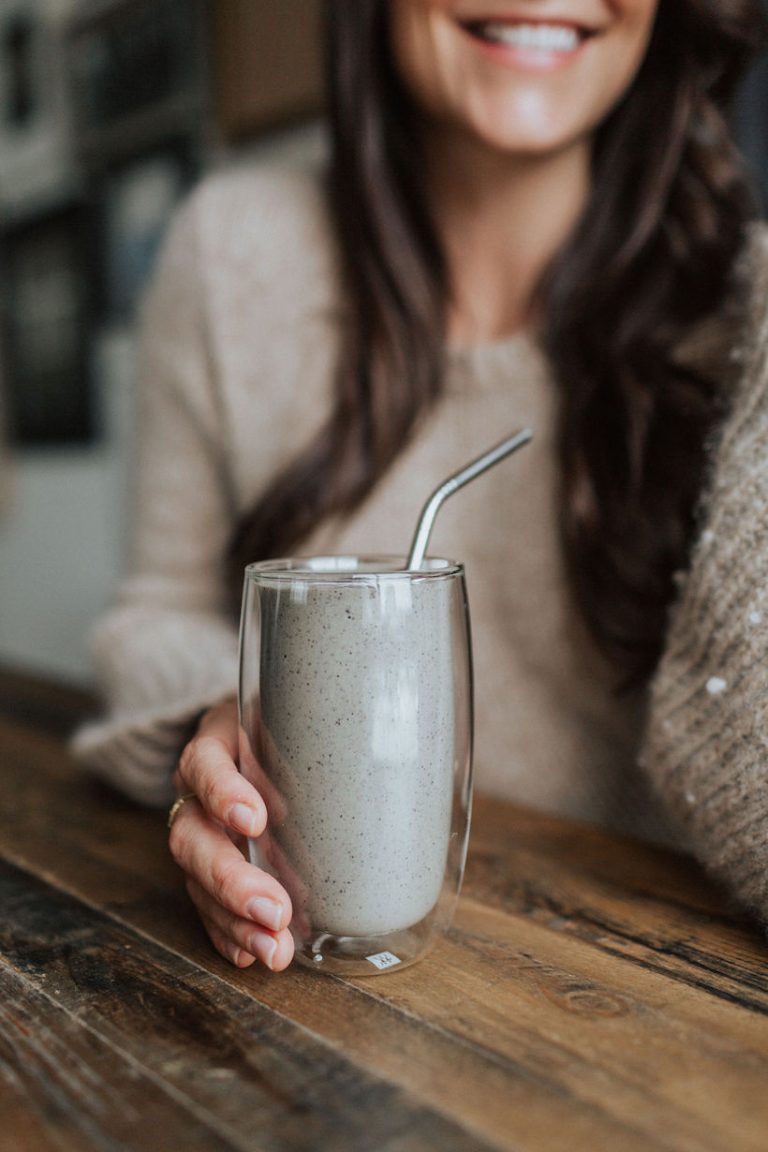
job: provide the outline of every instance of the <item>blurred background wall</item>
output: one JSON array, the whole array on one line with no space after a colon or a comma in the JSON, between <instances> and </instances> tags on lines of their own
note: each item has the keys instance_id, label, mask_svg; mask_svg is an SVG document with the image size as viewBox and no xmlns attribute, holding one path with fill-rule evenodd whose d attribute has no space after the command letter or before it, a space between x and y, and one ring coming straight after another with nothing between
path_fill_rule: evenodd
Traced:
<instances>
[{"instance_id":1,"label":"blurred background wall","mask_svg":"<svg viewBox=\"0 0 768 1152\"><path fill-rule=\"evenodd\" d=\"M86 632L91 621L113 597L124 561L126 492L131 435L136 306L174 206L204 171L218 165L283 157L287 163L301 162L323 146L316 120L319 101L318 3L303 0L0 0L0 391L4 432L0 444L0 665L41 672L76 683L89 680Z\"/></svg>"},{"instance_id":2,"label":"blurred background wall","mask_svg":"<svg viewBox=\"0 0 768 1152\"><path fill-rule=\"evenodd\" d=\"M287 163L303 163L323 149L320 120L319 0L0 0L0 421L5 430L0 440L0 667L48 674L77 685L89 683L88 625L113 598L124 561L126 493L132 422L136 306L174 206L204 171L223 164L266 162L279 155ZM768 206L768 62L761 61L737 102L737 126L764 204Z\"/></svg>"}]
</instances>

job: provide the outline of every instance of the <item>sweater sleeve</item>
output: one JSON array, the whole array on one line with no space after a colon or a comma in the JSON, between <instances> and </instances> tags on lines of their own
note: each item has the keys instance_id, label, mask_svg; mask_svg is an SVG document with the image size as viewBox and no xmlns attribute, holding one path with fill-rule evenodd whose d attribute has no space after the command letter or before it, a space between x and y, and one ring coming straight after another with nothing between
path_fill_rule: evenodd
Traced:
<instances>
[{"instance_id":1,"label":"sweater sleeve","mask_svg":"<svg viewBox=\"0 0 768 1152\"><path fill-rule=\"evenodd\" d=\"M642 759L663 801L680 826L699 859L743 905L768 924L768 273L768 243L761 236L755 294L756 320L752 346L742 353L744 369L731 411L724 426L705 503L703 531L693 551L690 568L671 618L665 652L652 686L650 713Z\"/></svg>"},{"instance_id":2,"label":"sweater sleeve","mask_svg":"<svg viewBox=\"0 0 768 1152\"><path fill-rule=\"evenodd\" d=\"M95 626L90 643L99 685L107 704L107 717L79 730L71 749L84 766L141 802L163 804L170 798L172 772L181 749L202 710L235 692L237 681L237 642L234 622L225 612L221 564L234 516L225 461L223 426L206 327L204 285L198 253L197 198L193 196L174 221L142 312L131 508L130 564L115 607Z\"/></svg>"}]
</instances>

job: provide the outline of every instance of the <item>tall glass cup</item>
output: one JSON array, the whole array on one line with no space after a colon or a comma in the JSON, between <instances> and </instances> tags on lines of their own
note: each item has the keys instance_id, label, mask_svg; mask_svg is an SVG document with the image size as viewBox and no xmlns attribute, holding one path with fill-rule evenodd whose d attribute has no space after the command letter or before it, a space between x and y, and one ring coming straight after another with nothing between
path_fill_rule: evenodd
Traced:
<instances>
[{"instance_id":1,"label":"tall glass cup","mask_svg":"<svg viewBox=\"0 0 768 1152\"><path fill-rule=\"evenodd\" d=\"M421 570L403 571L404 561L390 557L322 557L257 563L246 568L240 635L240 769L263 795L269 814L265 835L248 843L252 862L274 875L291 895L296 959L318 971L364 975L404 967L420 958L451 922L464 870L471 809L472 675L468 606L462 566L449 560L429 559Z\"/></svg>"}]
</instances>

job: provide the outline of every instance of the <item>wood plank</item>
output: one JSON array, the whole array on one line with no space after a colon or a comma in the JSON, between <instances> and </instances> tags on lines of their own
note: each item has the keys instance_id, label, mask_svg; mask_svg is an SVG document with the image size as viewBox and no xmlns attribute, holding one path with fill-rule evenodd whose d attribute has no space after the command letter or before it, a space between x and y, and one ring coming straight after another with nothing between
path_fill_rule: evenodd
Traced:
<instances>
[{"instance_id":1,"label":"wood plank","mask_svg":"<svg viewBox=\"0 0 768 1152\"><path fill-rule=\"evenodd\" d=\"M175 894L164 891L115 865L89 855L87 846L69 847L65 830L57 841L57 870L64 873L72 885L103 901L111 917L134 926L193 960L227 984L330 1042L353 1058L358 1066L411 1092L436 1111L473 1128L478 1149L484 1139L498 1148L515 1148L515 1133L537 1143L542 1152L565 1152L577 1147L591 1148L597 1138L609 1135L628 1152L658 1147L635 1139L622 1123L615 1124L592 1109L584 1109L558 1087L520 1065L455 1036L448 1029L424 1026L416 1014L394 1011L384 1004L373 1006L364 992L341 981L321 978L297 968L276 976L257 969L240 973L215 955L205 937L179 883Z\"/></svg>"},{"instance_id":2,"label":"wood plank","mask_svg":"<svg viewBox=\"0 0 768 1152\"><path fill-rule=\"evenodd\" d=\"M0 1152L71 1152L75 1152L71 1144L67 1147L63 1140L45 1130L44 1123L31 1109L28 1096L17 1083L10 1068L0 1064L0 1115L2 1119L0 1130Z\"/></svg>"},{"instance_id":3,"label":"wood plank","mask_svg":"<svg viewBox=\"0 0 768 1152\"><path fill-rule=\"evenodd\" d=\"M50 871L50 845L55 835L57 884L63 882L107 908L109 912L200 963L229 984L309 1028L350 1054L362 1067L412 1091L432 1107L451 1117L460 1117L486 1139L503 1148L514 1147L515 1132L546 1152L593 1146L596 1139L608 1136L628 1152L664 1146L645 1141L590 1107L586 1109L540 1075L533 1076L527 1068L452 1034L448 1028L423 1026L416 1014L393 1011L387 1005L373 1006L366 993L345 982L320 978L296 968L275 977L262 971L238 972L214 955L191 910L166 852L164 828L158 816L138 810L78 777L57 757L48 774L20 772L14 806L17 816L12 826L14 850L41 873ZM15 752L5 762L21 764L29 752L38 757L45 751L43 738L19 731L15 743L6 736L5 744ZM10 821L1 822L8 856ZM99 798L106 801L101 819L98 814ZM24 818L36 813L37 824ZM402 981L407 972L390 977ZM50 815L40 818L41 807Z\"/></svg>"},{"instance_id":4,"label":"wood plank","mask_svg":"<svg viewBox=\"0 0 768 1152\"><path fill-rule=\"evenodd\" d=\"M363 1072L327 1043L209 973L13 866L0 863L0 902L5 914L0 929L0 951L35 994L36 1020L17 1013L9 1028L28 1032L37 1087L46 1079L36 1071L42 1065L49 1077L57 1066L62 1073L51 1078L52 1092L62 1094L76 1121L87 1125L96 1114L113 1113L119 1100L128 1120L138 1117L125 1093L125 1078L114 1078L98 1057L108 1047L209 1126L215 1126L223 1147L252 1148L255 1135L263 1152L354 1152L365 1146L388 1152L425 1152L438 1147L449 1152L481 1152L494 1146L428 1109L407 1092ZM74 1047L72 1061L65 1058L71 1029L59 1039L39 1007L42 997L55 1001L57 1021L63 1012L97 1042L93 1060ZM168 1144L139 1142L128 1146L159 1151ZM168 1126L156 1129L167 1142Z\"/></svg>"},{"instance_id":5,"label":"wood plank","mask_svg":"<svg viewBox=\"0 0 768 1152\"><path fill-rule=\"evenodd\" d=\"M715 995L763 1010L768 1006L768 949L764 938L745 917L725 907L716 889L691 860L639 842L634 842L478 797L464 892L480 902L530 919L560 935L573 935L642 967L649 967ZM48 837L69 836L73 845L86 842L90 852L116 862L130 873L161 878L161 886L176 892L161 821L79 774L61 753L60 745L44 736L6 725L3 737L6 789L0 799L0 836L11 836L18 850L45 869ZM44 856L30 854L35 832ZM58 828L56 813L67 811L66 828ZM46 773L32 770L32 765L46 763Z\"/></svg>"},{"instance_id":6,"label":"wood plank","mask_svg":"<svg viewBox=\"0 0 768 1152\"><path fill-rule=\"evenodd\" d=\"M0 665L0 717L52 734L65 737L83 720L96 714L98 705L95 695L84 688L51 680L26 670Z\"/></svg>"},{"instance_id":7,"label":"wood plank","mask_svg":"<svg viewBox=\"0 0 768 1152\"><path fill-rule=\"evenodd\" d=\"M188 1152L225 1152L246 1147L242 1142L230 1142L212 1130L189 1099L178 1099L153 1077L56 1003L55 998L36 988L0 958L0 1105L2 1112L0 1147L8 1152L45 1152L49 1149L68 1152L112 1152L116 1148L139 1148L144 1152L168 1152L171 1131L174 1145Z\"/></svg>"},{"instance_id":8,"label":"wood plank","mask_svg":"<svg viewBox=\"0 0 768 1152\"><path fill-rule=\"evenodd\" d=\"M728 902L692 859L637 841L621 841L598 829L576 826L537 814L535 820L481 799L464 889L466 895L538 923L559 934L573 936L632 963L757 1012L768 1013L768 943L754 923Z\"/></svg>"},{"instance_id":9,"label":"wood plank","mask_svg":"<svg viewBox=\"0 0 768 1152\"><path fill-rule=\"evenodd\" d=\"M439 1113L460 1119L497 1147L534 1147L540 1152L569 1148L676 1149L751 1151L766 1116L760 1095L768 1099L763 1016L767 977L765 944L746 921L724 909L717 892L690 862L646 846L479 799L464 898L453 934L428 961L404 972L357 983L323 979L294 969L278 976L253 971L241 974L215 958L194 921L168 857L161 816L140 811L76 775L55 742L15 729L2 739L9 784L0 800L0 828L8 850L41 873L51 868L51 842L56 841L55 868L61 882L108 909L111 916L173 947L228 985L340 1047L359 1067L408 1089Z\"/></svg>"},{"instance_id":10,"label":"wood plank","mask_svg":"<svg viewBox=\"0 0 768 1152\"><path fill-rule=\"evenodd\" d=\"M416 1013L434 1026L447 1028L547 1078L567 1094L668 1147L693 1152L719 1152L724 1148L764 1152L768 1127L768 1032L763 1017L692 989L680 989L661 975L628 966L576 939L560 939L545 928L464 901L451 936L435 957L437 963L409 969L397 983L365 982L365 992L397 1009Z\"/></svg>"}]
</instances>

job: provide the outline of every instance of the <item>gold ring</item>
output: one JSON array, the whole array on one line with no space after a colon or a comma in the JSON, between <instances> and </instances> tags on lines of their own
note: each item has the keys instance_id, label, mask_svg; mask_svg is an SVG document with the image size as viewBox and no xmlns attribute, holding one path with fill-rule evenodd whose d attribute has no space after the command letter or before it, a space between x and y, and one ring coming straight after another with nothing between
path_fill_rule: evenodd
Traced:
<instances>
[{"instance_id":1,"label":"gold ring","mask_svg":"<svg viewBox=\"0 0 768 1152\"><path fill-rule=\"evenodd\" d=\"M190 799L195 798L195 793L191 792L178 797L170 809L167 820L167 827L170 829L178 813L185 802Z\"/></svg>"}]
</instances>

